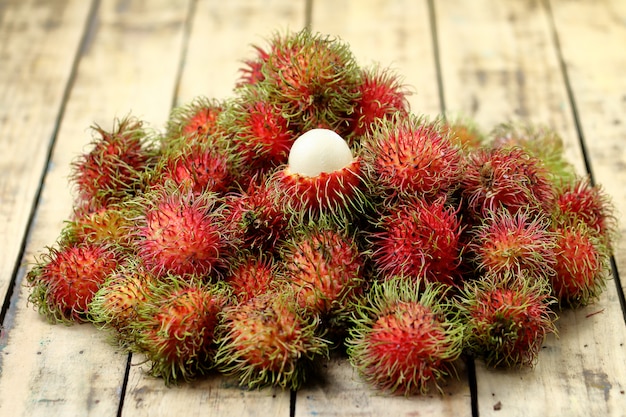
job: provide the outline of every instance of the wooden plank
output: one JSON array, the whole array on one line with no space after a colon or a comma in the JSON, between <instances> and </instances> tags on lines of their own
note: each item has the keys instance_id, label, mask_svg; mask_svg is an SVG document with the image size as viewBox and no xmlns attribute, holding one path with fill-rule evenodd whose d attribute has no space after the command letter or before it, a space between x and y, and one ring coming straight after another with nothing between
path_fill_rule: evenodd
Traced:
<instances>
[{"instance_id":1,"label":"wooden plank","mask_svg":"<svg viewBox=\"0 0 626 417\"><path fill-rule=\"evenodd\" d=\"M79 1L58 1L46 3L16 0L4 2L0 16L0 90L0 165L2 172L0 179L0 235L4 237L0 243L0 299L4 301L17 264L29 217L45 166L50 142L55 130L64 92L70 76L74 58L82 35L89 10L89 2Z\"/></svg>"},{"instance_id":2,"label":"wooden plank","mask_svg":"<svg viewBox=\"0 0 626 417\"><path fill-rule=\"evenodd\" d=\"M626 150L624 146L626 135L626 123L623 118L626 113L626 79L622 70L626 64L626 53L623 48L626 43L626 3L619 0L613 0L595 4L589 2L551 1L557 31L579 116L583 136L595 179L613 199L621 219L620 228L622 237L626 235L626 190L624 186L626 182ZM616 251L616 260L619 271L626 271L626 240L622 238ZM626 290L626 279L622 278L621 286Z\"/></svg>"},{"instance_id":3,"label":"wooden plank","mask_svg":"<svg viewBox=\"0 0 626 417\"><path fill-rule=\"evenodd\" d=\"M484 129L509 119L521 119L550 126L563 136L569 157L580 173L584 172L581 151L577 143L575 127L563 77L551 34L548 16L539 1L516 1L502 2L446 0L435 3L439 32L443 82L448 110L473 116ZM625 336L622 314L615 288L610 286L597 303L586 308L563 313L558 323L560 339L547 338L536 368L525 372L490 370L477 361L478 406L480 415L540 416L547 415L623 415L625 369L624 352ZM590 16L583 11L579 15L584 21ZM581 42L575 42L571 48L578 48Z\"/></svg>"},{"instance_id":4,"label":"wooden plank","mask_svg":"<svg viewBox=\"0 0 626 417\"><path fill-rule=\"evenodd\" d=\"M90 33L82 52L76 79L69 97L26 252L25 262L31 262L35 253L54 243L61 229L63 220L69 217L73 200L67 180L71 161L84 150L91 137L88 127L94 122L111 129L115 117L121 117L131 112L154 126L163 126L169 113L181 52L184 25L189 2L162 0L146 2L102 2L89 29ZM116 416L118 411L127 358L105 342L105 335L89 325L53 326L47 324L26 302L29 290L21 285L27 268L21 268L19 276L19 293L8 315L11 319L5 324L6 342L2 352L2 373L0 377L0 416L76 416L81 415ZM83 1L68 5L67 14L72 7L82 11ZM48 50L57 49L59 45L47 45ZM49 104L44 98L41 107Z\"/></svg>"},{"instance_id":5,"label":"wooden plank","mask_svg":"<svg viewBox=\"0 0 626 417\"><path fill-rule=\"evenodd\" d=\"M265 47L267 38L271 37L274 31L299 30L305 23L305 3L286 0L276 0L254 3L244 0L229 0L228 2L198 1L195 12L176 103L184 104L201 95L210 98L225 99L233 96L232 91L239 76L238 70L243 59L253 57L252 43ZM124 417L147 416L153 417L174 415L184 409L186 416L204 416L210 411L210 416L258 416L288 416L290 412L290 392L278 389L266 389L250 391L237 387L235 382L219 375L199 379L191 384L182 383L179 387L171 388L165 386L162 380L144 376L146 364L131 367L127 394L124 407ZM141 358L133 358L133 362L139 364Z\"/></svg>"},{"instance_id":6,"label":"wooden plank","mask_svg":"<svg viewBox=\"0 0 626 417\"><path fill-rule=\"evenodd\" d=\"M437 84L435 59L429 21L427 1L400 1L391 3L379 0L358 1L342 0L325 1L317 0L313 4L312 29L341 39L349 44L359 64L364 66L377 63L384 67L390 66L405 79L405 83L417 93L409 98L413 112L434 117L441 112ZM333 416L428 415L471 415L470 393L464 369L459 370L459 380L451 379L444 389L444 395L433 393L427 396L415 396L410 398L387 396L368 386L357 374L345 357L335 357L320 373L321 379L297 392L296 416L315 415Z\"/></svg>"}]
</instances>

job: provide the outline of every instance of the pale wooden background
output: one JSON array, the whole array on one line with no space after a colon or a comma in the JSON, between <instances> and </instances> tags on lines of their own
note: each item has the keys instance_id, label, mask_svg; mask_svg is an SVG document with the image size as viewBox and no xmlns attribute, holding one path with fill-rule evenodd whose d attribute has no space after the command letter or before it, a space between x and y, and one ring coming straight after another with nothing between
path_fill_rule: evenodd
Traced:
<instances>
[{"instance_id":1,"label":"pale wooden background","mask_svg":"<svg viewBox=\"0 0 626 417\"><path fill-rule=\"evenodd\" d=\"M167 389L162 381L145 376L139 358L116 352L92 326L48 326L26 302L27 292L23 285L26 266L43 247L54 243L73 202L68 184L69 164L91 139L88 128L93 122L110 127L114 118L130 112L161 129L173 105L186 103L199 94L222 99L230 96L241 60L252 55L251 43L263 44L273 31L311 26L314 30L338 36L349 43L361 65L377 62L397 69L416 93L410 98L413 112L434 116L442 112L473 117L485 130L502 121L523 120L545 124L557 130L565 139L567 156L581 174L588 170L612 197L620 213L626 213L626 122L626 1L620 0L247 0L157 0L129 1L49 0L0 0L0 286L2 330L0 338L0 416L263 416L474 416L626 416L626 332L619 273L626 269L626 249L621 241L615 252L615 276L599 302L584 309L564 313L558 323L560 339L548 338L535 370L506 372L485 369L480 362L460 371L460 379L446 386L444 396L397 398L381 395L364 386L344 360L335 359L322 371L325 376L295 394L278 390L244 391L220 376Z\"/></svg>"}]
</instances>

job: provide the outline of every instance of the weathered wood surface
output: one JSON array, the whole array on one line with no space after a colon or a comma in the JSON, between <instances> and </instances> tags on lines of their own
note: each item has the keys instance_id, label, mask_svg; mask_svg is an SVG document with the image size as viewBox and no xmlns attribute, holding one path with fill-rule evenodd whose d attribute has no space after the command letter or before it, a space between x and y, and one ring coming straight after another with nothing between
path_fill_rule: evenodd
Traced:
<instances>
[{"instance_id":1,"label":"weathered wood surface","mask_svg":"<svg viewBox=\"0 0 626 417\"><path fill-rule=\"evenodd\" d=\"M450 381L443 394L409 399L389 397L367 388L343 358L333 358L314 381L295 395L277 390L245 391L219 375L171 388L145 374L140 356L129 359L107 344L103 335L90 326L50 326L26 302L28 291L23 286L26 265L44 246L53 244L73 204L67 180L70 163L91 139L88 127L95 122L110 128L114 118L132 113L160 129L173 105L186 103L198 95L223 99L230 97L241 61L253 53L250 44L264 44L274 31L296 30L309 23L313 29L347 41L360 64L378 63L395 69L416 92L410 99L413 111L435 117L443 108L449 116L471 116L485 130L504 120L528 120L555 128L564 138L567 155L581 175L586 172L585 156L595 178L614 199L624 229L626 162L625 146L626 82L622 72L626 64L626 4L620 0L515 0L504 2L481 0L430 0L386 2L379 0L245 1L150 1L110 2L58 0L47 2L9 0L0 4L0 164L0 211L3 239L0 250L0 297L5 297L0 345L0 416L41 416L94 415L100 416L219 415L470 415L545 416L626 415L626 331L617 280L611 281L601 299L591 307L562 314L558 324L560 337L547 339L535 369L524 371L492 371L477 362L475 374L460 367L459 380ZM626 268L626 250L623 239L616 249L616 273ZM477 388L473 399L469 382L475 378ZM44 174L40 199L37 193Z\"/></svg>"}]
</instances>

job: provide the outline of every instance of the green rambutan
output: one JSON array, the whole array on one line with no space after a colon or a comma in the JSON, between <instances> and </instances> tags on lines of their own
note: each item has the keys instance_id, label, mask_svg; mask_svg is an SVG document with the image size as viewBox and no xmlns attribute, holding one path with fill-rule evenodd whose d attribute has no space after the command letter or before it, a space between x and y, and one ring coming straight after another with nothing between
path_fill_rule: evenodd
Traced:
<instances>
[{"instance_id":1,"label":"green rambutan","mask_svg":"<svg viewBox=\"0 0 626 417\"><path fill-rule=\"evenodd\" d=\"M429 202L416 198L411 198L395 204L379 220L379 230L372 233L371 240L372 256L376 269L384 278L399 275L430 282L439 282L451 285L458 283L460 276L460 266L463 247L461 240L462 224L457 208L448 204L444 198Z\"/></svg>"},{"instance_id":2,"label":"green rambutan","mask_svg":"<svg viewBox=\"0 0 626 417\"><path fill-rule=\"evenodd\" d=\"M492 149L482 148L468 154L465 159L464 173L460 180L460 191L465 203L468 215L475 219L488 216L488 212L493 212L503 208L515 213L519 210L530 210L536 212L549 212L554 200L555 188L548 172L540 161L521 148L496 148Z\"/></svg>"},{"instance_id":3,"label":"green rambutan","mask_svg":"<svg viewBox=\"0 0 626 417\"><path fill-rule=\"evenodd\" d=\"M561 306L576 307L585 306L596 300L605 288L608 270L610 251L594 229L590 227L585 223L579 223L572 226L555 226L556 243L555 247L556 263L554 267L556 273L549 278L555 295Z\"/></svg>"},{"instance_id":4,"label":"green rambutan","mask_svg":"<svg viewBox=\"0 0 626 417\"><path fill-rule=\"evenodd\" d=\"M472 354L483 359L488 367L518 367L533 366L546 336L551 333L556 333L555 321L557 317L550 307L554 300L550 294L550 289L546 279L529 278L523 274L512 273L501 275L488 275L478 280L466 281L465 285L458 297L458 308L462 318L466 325L465 339L464 343L467 350Z\"/></svg>"},{"instance_id":5,"label":"green rambutan","mask_svg":"<svg viewBox=\"0 0 626 417\"><path fill-rule=\"evenodd\" d=\"M278 292L270 291L253 298L244 303L225 308L219 332L219 344L215 359L218 370L228 375L235 376L241 385L250 388L260 388L266 386L276 386L286 389L298 389L306 379L306 373L313 360L320 356L328 356L328 343L318 335L318 320L309 314L305 315L296 303L294 294L286 288Z\"/></svg>"},{"instance_id":6,"label":"green rambutan","mask_svg":"<svg viewBox=\"0 0 626 417\"><path fill-rule=\"evenodd\" d=\"M132 350L145 355L151 365L150 374L164 379L166 385L181 380L186 381L205 373L213 367L216 348L215 339L215 331L219 321L219 315L228 302L228 294L221 285L210 285L202 283L200 279L189 279L181 280L178 276L170 275L150 284L146 300L137 304L137 318L130 324L133 337Z\"/></svg>"},{"instance_id":7,"label":"green rambutan","mask_svg":"<svg viewBox=\"0 0 626 417\"><path fill-rule=\"evenodd\" d=\"M420 195L426 198L436 198L450 193L457 185L461 176L461 156L460 151L441 130L437 124L428 123L422 118L412 115L406 117L394 117L390 120L384 120L375 126L372 134L365 138L364 147L364 157L371 170L370 175L373 188L379 193L392 197L411 195Z\"/></svg>"},{"instance_id":8,"label":"green rambutan","mask_svg":"<svg viewBox=\"0 0 626 417\"><path fill-rule=\"evenodd\" d=\"M129 203L132 200L126 200L119 203L113 203L94 211L84 210L78 208L74 212L71 220L67 221L62 233L62 240L69 242L85 242L99 244L109 244L118 246L128 252L133 252L133 242L129 234L129 230L133 228L134 224L130 218L132 210Z\"/></svg>"},{"instance_id":9,"label":"green rambutan","mask_svg":"<svg viewBox=\"0 0 626 417\"><path fill-rule=\"evenodd\" d=\"M73 161L70 179L76 186L79 205L89 207L96 210L112 203L121 201L139 192L141 188L141 174L149 165L153 153L147 146L147 134L142 127L142 122L132 117L127 117L121 120L116 120L112 131L108 132L97 125L91 126L95 136L90 145L91 149Z\"/></svg>"},{"instance_id":10,"label":"green rambutan","mask_svg":"<svg viewBox=\"0 0 626 417\"><path fill-rule=\"evenodd\" d=\"M350 335L346 342L350 362L365 380L376 387L393 394L426 394L432 385L441 391L440 382L454 372L454 361L458 359L462 352L463 326L456 316L451 304L445 301L446 286L429 282L424 285L418 281L408 280L400 276L381 283L374 283L363 305L358 306L353 325L349 330Z\"/></svg>"},{"instance_id":11,"label":"green rambutan","mask_svg":"<svg viewBox=\"0 0 626 417\"><path fill-rule=\"evenodd\" d=\"M86 243L65 244L57 248L50 247L47 252L40 255L26 277L27 282L31 290L28 301L38 308L39 313L52 323L59 322L69 323L86 321L88 306L94 295L105 281L118 267L122 259L118 252L110 245Z\"/></svg>"},{"instance_id":12,"label":"green rambutan","mask_svg":"<svg viewBox=\"0 0 626 417\"><path fill-rule=\"evenodd\" d=\"M401 83L400 78L388 69L382 69L377 66L369 68L361 68L360 73L361 78L358 87L360 93L356 100L354 112L351 116L351 137L358 137L372 133L373 125L383 119L388 119L398 114L407 118L409 111L409 105L407 99L409 92Z\"/></svg>"},{"instance_id":13,"label":"green rambutan","mask_svg":"<svg viewBox=\"0 0 626 417\"><path fill-rule=\"evenodd\" d=\"M555 244L555 236L549 229L550 222L546 216L533 214L521 210L514 213L501 209L496 212L491 212L483 219L481 224L474 227L470 233L472 239L466 246L468 256L476 266L479 273L496 275L501 274L519 274L523 272L532 277L546 278L554 274L555 258L554 252Z\"/></svg>"},{"instance_id":14,"label":"green rambutan","mask_svg":"<svg viewBox=\"0 0 626 417\"><path fill-rule=\"evenodd\" d=\"M197 275L206 277L210 274L218 271L226 265L234 243L223 221L223 202L213 194L203 194L199 196L175 189L158 189L154 192L145 195L138 205L139 215L136 220L137 226L133 236L136 241L138 257L142 260L151 273L161 277L169 273L182 276Z\"/></svg>"}]
</instances>

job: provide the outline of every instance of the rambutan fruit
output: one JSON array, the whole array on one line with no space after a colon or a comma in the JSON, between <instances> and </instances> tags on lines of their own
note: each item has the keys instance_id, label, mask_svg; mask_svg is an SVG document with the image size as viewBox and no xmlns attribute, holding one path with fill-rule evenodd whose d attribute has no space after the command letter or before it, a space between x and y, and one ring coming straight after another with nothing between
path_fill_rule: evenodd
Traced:
<instances>
[{"instance_id":1,"label":"rambutan fruit","mask_svg":"<svg viewBox=\"0 0 626 417\"><path fill-rule=\"evenodd\" d=\"M86 321L88 306L94 295L105 281L118 267L122 259L118 252L112 246L100 244L77 243L63 245L57 248L51 246L47 252L40 255L26 277L31 292L28 299L48 321L69 323Z\"/></svg>"},{"instance_id":2,"label":"rambutan fruit","mask_svg":"<svg viewBox=\"0 0 626 417\"><path fill-rule=\"evenodd\" d=\"M555 252L556 256L555 274L549 277L553 291L561 307L571 307L575 308L587 305L596 300L605 288L609 267L609 250L595 231L585 223L579 223L572 226L555 226L556 242Z\"/></svg>"},{"instance_id":3,"label":"rambutan fruit","mask_svg":"<svg viewBox=\"0 0 626 417\"><path fill-rule=\"evenodd\" d=\"M119 203L113 203L94 211L84 210L80 208L76 208L71 219L67 221L62 233L62 241L75 242L85 242L99 244L109 244L118 246L128 252L133 252L133 241L130 237L129 231L134 225L131 219L132 210L129 203L130 199Z\"/></svg>"},{"instance_id":4,"label":"rambutan fruit","mask_svg":"<svg viewBox=\"0 0 626 417\"><path fill-rule=\"evenodd\" d=\"M491 149L481 148L468 154L465 159L464 174L460 180L461 194L465 202L467 214L476 219L487 217L488 213L504 208L514 213L519 210L530 210L536 212L549 212L554 200L555 188L548 172L540 161L521 148L497 148Z\"/></svg>"},{"instance_id":5,"label":"rambutan fruit","mask_svg":"<svg viewBox=\"0 0 626 417\"><path fill-rule=\"evenodd\" d=\"M277 264L273 257L269 256L264 252L257 253L248 251L244 251L232 263L224 281L230 286L234 295L238 302L243 303L270 290L275 282L278 280L279 269Z\"/></svg>"},{"instance_id":6,"label":"rambutan fruit","mask_svg":"<svg viewBox=\"0 0 626 417\"><path fill-rule=\"evenodd\" d=\"M244 66L239 69L241 76L237 82L235 87L239 88L256 84L266 78L262 71L264 64L268 61L269 53L262 48L256 45L252 45L256 52L255 57L243 61Z\"/></svg>"},{"instance_id":7,"label":"rambutan fruit","mask_svg":"<svg viewBox=\"0 0 626 417\"><path fill-rule=\"evenodd\" d=\"M454 363L461 355L464 327L457 317L450 303L446 301L446 286L435 283L422 283L400 277L396 277L387 281L374 283L364 303L358 306L353 325L349 330L349 336L346 342L350 362L367 382L378 388L393 394L426 394L433 385L441 392L440 382L455 372Z\"/></svg>"},{"instance_id":8,"label":"rambutan fruit","mask_svg":"<svg viewBox=\"0 0 626 417\"><path fill-rule=\"evenodd\" d=\"M406 117L394 117L390 120L384 120L376 125L372 134L364 139L364 156L370 169L370 181L375 189L392 198L407 195L420 195L426 198L436 198L450 193L457 185L461 176L461 156L460 151L441 130L437 124L429 123L422 118L414 115Z\"/></svg>"},{"instance_id":9,"label":"rambutan fruit","mask_svg":"<svg viewBox=\"0 0 626 417\"><path fill-rule=\"evenodd\" d=\"M249 171L248 176L261 175L287 162L290 149L297 136L279 107L272 102L263 91L255 88L239 89L239 95L224 113L223 122L223 127L233 144L234 151L240 153L242 162L241 166L243 170Z\"/></svg>"},{"instance_id":10,"label":"rambutan fruit","mask_svg":"<svg viewBox=\"0 0 626 417\"><path fill-rule=\"evenodd\" d=\"M137 255L145 264L150 272L159 277L169 273L184 276L197 275L207 277L225 266L234 244L231 240L223 221L223 202L213 194L203 194L198 196L180 190L159 189L152 193L145 195L138 205L138 209L141 213L136 220L137 226L134 235L137 247Z\"/></svg>"},{"instance_id":11,"label":"rambutan fruit","mask_svg":"<svg viewBox=\"0 0 626 417\"><path fill-rule=\"evenodd\" d=\"M555 246L555 235L549 231L549 219L542 215L534 215L525 211L519 211L512 213L504 209L489 213L480 225L474 227L471 232L471 240L466 246L466 254L476 266L480 274L519 274L523 272L531 277L546 278L554 274L555 258L554 252Z\"/></svg>"},{"instance_id":12,"label":"rambutan fruit","mask_svg":"<svg viewBox=\"0 0 626 417\"><path fill-rule=\"evenodd\" d=\"M184 137L172 141L167 148L163 151L153 169L146 171L144 182L149 183L147 188L162 187L168 182L181 189L189 191L196 195L208 192L213 193L224 194L232 188L235 174L238 170L238 157L228 149L224 142L214 138L206 139L202 142L190 142Z\"/></svg>"},{"instance_id":13,"label":"rambutan fruit","mask_svg":"<svg viewBox=\"0 0 626 417\"><path fill-rule=\"evenodd\" d=\"M316 128L324 128L337 131L341 134L346 133L349 127L349 119L354 107L354 103L358 95L359 69L348 45L339 40L318 34L306 29L272 39L267 58L261 69L264 79L254 85L267 92L269 100L277 106L297 131L303 132Z\"/></svg>"},{"instance_id":14,"label":"rambutan fruit","mask_svg":"<svg viewBox=\"0 0 626 417\"><path fill-rule=\"evenodd\" d=\"M216 348L215 339L215 331L219 321L219 315L228 302L228 295L223 286L214 284L210 285L203 283L199 280L182 280L178 277L171 275L150 285L147 299L137 305L137 319L131 323L134 342L130 349L146 356L151 365L150 375L162 377L167 385L182 379L186 381L205 373L213 367Z\"/></svg>"},{"instance_id":15,"label":"rambutan fruit","mask_svg":"<svg viewBox=\"0 0 626 417\"><path fill-rule=\"evenodd\" d=\"M244 303L224 308L222 323L219 329L219 344L215 359L217 368L220 372L237 378L240 385L250 388L258 388L266 386L276 386L285 389L298 389L306 379L307 370L315 358L328 355L328 344L318 333L318 320L310 315L304 315L296 303L294 294L285 288L281 291L270 291L253 298Z\"/></svg>"},{"instance_id":16,"label":"rambutan fruit","mask_svg":"<svg viewBox=\"0 0 626 417\"><path fill-rule=\"evenodd\" d=\"M119 202L140 191L141 175L149 164L154 152L147 146L148 136L142 126L142 122L132 117L127 117L121 120L116 120L112 131L108 132L97 125L91 126L95 136L90 145L91 149L73 161L70 179L76 186L79 205L88 206L94 209L98 209L114 202Z\"/></svg>"},{"instance_id":17,"label":"rambutan fruit","mask_svg":"<svg viewBox=\"0 0 626 417\"><path fill-rule=\"evenodd\" d=\"M554 301L547 280L530 278L523 274L512 273L501 275L488 275L476 280L467 281L457 298L459 311L466 327L464 344L468 352L484 360L487 366L496 367L524 367L533 366L546 336L551 333L556 333L555 321L557 317L550 307Z\"/></svg>"},{"instance_id":18,"label":"rambutan fruit","mask_svg":"<svg viewBox=\"0 0 626 417\"><path fill-rule=\"evenodd\" d=\"M491 140L490 145L495 148L507 148L520 147L542 163L554 181L566 181L572 179L576 173L573 166L564 156L564 150L562 138L554 131L546 127L533 126L529 124L511 123L503 123L496 126L489 136Z\"/></svg>"},{"instance_id":19,"label":"rambutan fruit","mask_svg":"<svg viewBox=\"0 0 626 417\"><path fill-rule=\"evenodd\" d=\"M358 85L359 93L351 120L350 137L358 137L372 133L374 124L383 119L387 119L397 114L407 118L409 107L407 99L409 91L401 82L399 76L387 69L382 69L377 66L369 68L360 68L360 81Z\"/></svg>"},{"instance_id":20,"label":"rambutan fruit","mask_svg":"<svg viewBox=\"0 0 626 417\"><path fill-rule=\"evenodd\" d=\"M287 234L290 215L285 204L281 200L280 195L270 183L262 179L253 178L245 191L237 194L233 193L227 196L226 201L227 208L226 213L226 223L229 224L235 236L240 240L245 247L270 253L274 251L278 242Z\"/></svg>"},{"instance_id":21,"label":"rambutan fruit","mask_svg":"<svg viewBox=\"0 0 626 417\"><path fill-rule=\"evenodd\" d=\"M156 278L139 261L128 259L105 280L94 295L88 306L88 319L97 327L111 331L115 342L124 345L132 342L131 324L137 320L139 305L145 302Z\"/></svg>"},{"instance_id":22,"label":"rambutan fruit","mask_svg":"<svg viewBox=\"0 0 626 417\"><path fill-rule=\"evenodd\" d=\"M173 109L168 120L167 127L167 132L162 145L166 146L171 140L176 140L182 136L190 140L197 142L203 142L214 135L219 131L218 122L219 116L224 110L224 103L217 100L199 96L186 105L177 107Z\"/></svg>"},{"instance_id":23,"label":"rambutan fruit","mask_svg":"<svg viewBox=\"0 0 626 417\"><path fill-rule=\"evenodd\" d=\"M383 215L378 223L378 230L372 233L371 239L372 258L377 271L383 278L401 275L417 280L455 285L460 279L459 267L463 248L461 236L463 226L456 207L447 204L445 197L431 202L413 198L395 204Z\"/></svg>"},{"instance_id":24,"label":"rambutan fruit","mask_svg":"<svg viewBox=\"0 0 626 417\"><path fill-rule=\"evenodd\" d=\"M358 157L353 157L352 152L344 139L333 131L325 129L313 129L300 136L294 143L290 151L288 165L283 169L278 171L273 177L281 194L293 212L304 216L315 217L320 214L330 216L344 221L364 212L368 203L364 195L362 177L362 160Z\"/></svg>"},{"instance_id":25,"label":"rambutan fruit","mask_svg":"<svg viewBox=\"0 0 626 417\"><path fill-rule=\"evenodd\" d=\"M441 121L441 129L443 134L448 137L452 143L459 147L464 151L469 152L484 146L486 140L485 135L475 122L468 118L459 116L451 119L445 119Z\"/></svg>"},{"instance_id":26,"label":"rambutan fruit","mask_svg":"<svg viewBox=\"0 0 626 417\"><path fill-rule=\"evenodd\" d=\"M569 226L575 226L581 222L585 224L597 233L599 237L607 247L612 248L618 235L618 230L614 207L610 198L599 185L592 185L588 178L579 177L559 187L556 194L554 212L554 223Z\"/></svg>"},{"instance_id":27,"label":"rambutan fruit","mask_svg":"<svg viewBox=\"0 0 626 417\"><path fill-rule=\"evenodd\" d=\"M293 236L285 243L281 251L281 258L284 266L286 279L295 291L297 300L303 308L323 317L337 315L346 310L347 305L361 295L364 276L364 260L354 238L347 233L334 229L329 226L319 223L314 225L304 226L293 232Z\"/></svg>"}]
</instances>

